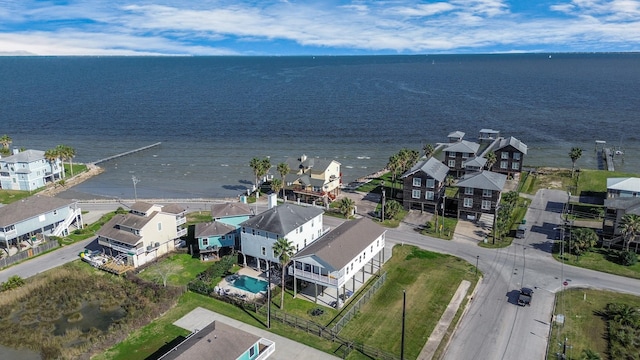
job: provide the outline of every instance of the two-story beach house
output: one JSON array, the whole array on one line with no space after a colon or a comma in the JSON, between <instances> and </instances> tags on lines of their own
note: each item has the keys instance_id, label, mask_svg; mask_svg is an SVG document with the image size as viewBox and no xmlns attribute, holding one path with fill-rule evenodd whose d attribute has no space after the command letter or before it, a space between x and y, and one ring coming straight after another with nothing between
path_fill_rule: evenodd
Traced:
<instances>
[{"instance_id":1,"label":"two-story beach house","mask_svg":"<svg viewBox=\"0 0 640 360\"><path fill-rule=\"evenodd\" d=\"M317 207L303 206L290 203L285 203L278 206L273 207L241 223L241 244L240 251L243 256L245 267L249 263L259 269L268 269L269 262L279 263L278 255L273 253L273 246L278 238L285 238L292 243L295 250L299 251L318 238L325 232L323 228L323 210Z\"/></svg>"},{"instance_id":2,"label":"two-story beach house","mask_svg":"<svg viewBox=\"0 0 640 360\"><path fill-rule=\"evenodd\" d=\"M445 179L449 171L448 167L436 159L432 157L419 162L402 175L403 183L403 207L406 209L418 208L423 212L425 207L436 209L445 191Z\"/></svg>"},{"instance_id":3,"label":"two-story beach house","mask_svg":"<svg viewBox=\"0 0 640 360\"><path fill-rule=\"evenodd\" d=\"M21 152L17 152L8 157L0 158L0 189L13 190L32 191L42 187L48 182L52 182L60 178L63 170L62 164L59 158L51 162L45 159L44 151L30 149Z\"/></svg>"},{"instance_id":4,"label":"two-story beach house","mask_svg":"<svg viewBox=\"0 0 640 360\"><path fill-rule=\"evenodd\" d=\"M0 245L7 247L17 244L22 241L30 241L39 235L64 236L69 234L70 229L83 227L82 215L81 210L75 201L44 196L35 195L7 205L0 207Z\"/></svg>"},{"instance_id":5,"label":"two-story beach house","mask_svg":"<svg viewBox=\"0 0 640 360\"><path fill-rule=\"evenodd\" d=\"M487 170L476 173L468 174L461 178L455 186L459 187L458 194L458 218L463 217L470 220L474 220L478 219L482 213L495 214L496 208L500 201L501 197L501 193L505 185L507 177L506 175L488 171Z\"/></svg>"},{"instance_id":6,"label":"two-story beach house","mask_svg":"<svg viewBox=\"0 0 640 360\"><path fill-rule=\"evenodd\" d=\"M603 236L606 238L613 238L621 235L621 221L625 214L631 214L640 215L640 178L631 177L627 178L607 178L607 198L604 203L605 212L603 222Z\"/></svg>"},{"instance_id":7,"label":"two-story beach house","mask_svg":"<svg viewBox=\"0 0 640 360\"><path fill-rule=\"evenodd\" d=\"M269 358L275 350L275 342L249 333L219 321L213 321L201 329L196 329L181 342L158 359L165 360L197 360L204 359L227 360L264 360Z\"/></svg>"},{"instance_id":8,"label":"two-story beach house","mask_svg":"<svg viewBox=\"0 0 640 360\"><path fill-rule=\"evenodd\" d=\"M303 155L299 158L287 158L286 162L290 168L290 172L285 177L284 186L286 195L288 199L297 200L308 203L323 199L328 202L334 200L340 193L340 188L342 181L341 164L335 160L331 160L309 157Z\"/></svg>"},{"instance_id":9,"label":"two-story beach house","mask_svg":"<svg viewBox=\"0 0 640 360\"><path fill-rule=\"evenodd\" d=\"M496 155L496 161L490 170L494 172L505 174L512 177L515 174L519 174L522 170L522 165L528 148L526 144L523 143L519 140L511 136L511 137L501 139L493 151Z\"/></svg>"},{"instance_id":10,"label":"two-story beach house","mask_svg":"<svg viewBox=\"0 0 640 360\"><path fill-rule=\"evenodd\" d=\"M234 249L240 249L240 224L253 216L254 212L246 203L236 202L227 202L229 203L215 204L211 206L211 213L213 222L207 223L200 223L195 225L194 234L201 259L204 260L216 259L230 252Z\"/></svg>"},{"instance_id":11,"label":"two-story beach house","mask_svg":"<svg viewBox=\"0 0 640 360\"><path fill-rule=\"evenodd\" d=\"M130 266L139 267L175 249L176 240L187 234L187 230L181 226L186 222L185 209L175 204L167 205L156 205L143 202L137 202L132 205L129 214L117 214L98 231L98 244L102 246L107 254L123 260Z\"/></svg>"},{"instance_id":12,"label":"two-story beach house","mask_svg":"<svg viewBox=\"0 0 640 360\"><path fill-rule=\"evenodd\" d=\"M345 285L350 281L355 282L357 274L361 273L362 277L360 281L364 282L365 271L369 268L370 273L373 273L382 266L385 258L384 254L386 229L367 218L361 218L351 221L347 221L300 251L292 258L292 262L288 269L288 274L294 277L294 297L297 292L297 280L303 281L309 284L314 284L316 301L318 294L318 286L323 293L325 288L335 289L336 299L345 298ZM356 289L354 283L351 289Z\"/></svg>"},{"instance_id":13,"label":"two-story beach house","mask_svg":"<svg viewBox=\"0 0 640 360\"><path fill-rule=\"evenodd\" d=\"M452 143L443 149L444 157L442 161L450 170L450 174L457 178L461 177L465 172L464 163L471 158L475 157L480 145L477 143L464 140Z\"/></svg>"},{"instance_id":14,"label":"two-story beach house","mask_svg":"<svg viewBox=\"0 0 640 360\"><path fill-rule=\"evenodd\" d=\"M632 177L627 177L625 178L607 178L607 198L623 198L640 197L640 178Z\"/></svg>"}]
</instances>

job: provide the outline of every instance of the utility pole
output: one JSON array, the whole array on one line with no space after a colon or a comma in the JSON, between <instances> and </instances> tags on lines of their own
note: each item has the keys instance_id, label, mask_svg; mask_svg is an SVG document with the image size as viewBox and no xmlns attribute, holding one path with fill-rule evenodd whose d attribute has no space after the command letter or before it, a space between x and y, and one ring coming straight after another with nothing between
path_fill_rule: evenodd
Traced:
<instances>
[{"instance_id":1,"label":"utility pole","mask_svg":"<svg viewBox=\"0 0 640 360\"><path fill-rule=\"evenodd\" d=\"M137 203L137 189L136 185L141 181L134 175L133 174L132 178L134 189L134 198Z\"/></svg>"},{"instance_id":2,"label":"utility pole","mask_svg":"<svg viewBox=\"0 0 640 360\"><path fill-rule=\"evenodd\" d=\"M382 190L381 209L381 222L384 222L384 212L386 196L384 186L384 181L381 181Z\"/></svg>"},{"instance_id":3,"label":"utility pole","mask_svg":"<svg viewBox=\"0 0 640 360\"><path fill-rule=\"evenodd\" d=\"M269 259L268 261L268 286L267 293L268 291L267 321L267 328L270 328L271 302L271 264ZM284 290L284 285L283 288Z\"/></svg>"},{"instance_id":4,"label":"utility pole","mask_svg":"<svg viewBox=\"0 0 640 360\"><path fill-rule=\"evenodd\" d=\"M407 291L403 290L403 301L402 320L401 347L401 351L400 360L404 360L404 356L405 338L405 323L406 303L406 292Z\"/></svg>"},{"instance_id":5,"label":"utility pole","mask_svg":"<svg viewBox=\"0 0 640 360\"><path fill-rule=\"evenodd\" d=\"M478 273L479 257L479 255L477 255L476 260L476 265L475 274L477 277Z\"/></svg>"}]
</instances>

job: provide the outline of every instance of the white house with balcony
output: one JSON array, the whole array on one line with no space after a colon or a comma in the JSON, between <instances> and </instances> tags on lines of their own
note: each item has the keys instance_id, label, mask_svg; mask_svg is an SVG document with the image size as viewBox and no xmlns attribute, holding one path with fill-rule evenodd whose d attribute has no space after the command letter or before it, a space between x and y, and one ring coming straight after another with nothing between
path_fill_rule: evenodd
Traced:
<instances>
[{"instance_id":1,"label":"white house with balcony","mask_svg":"<svg viewBox=\"0 0 640 360\"><path fill-rule=\"evenodd\" d=\"M63 170L62 163L59 158L51 162L45 159L45 151L29 149L21 152L16 152L10 156L0 158L0 188L7 190L13 190L32 191L42 187L48 182L52 182L60 178Z\"/></svg>"},{"instance_id":2,"label":"white house with balcony","mask_svg":"<svg viewBox=\"0 0 640 360\"><path fill-rule=\"evenodd\" d=\"M67 236L72 228L82 228L83 224L81 210L75 201L45 196L35 195L7 205L0 207L0 246L8 247L17 244L22 241L33 241L42 235Z\"/></svg>"},{"instance_id":3,"label":"white house with balcony","mask_svg":"<svg viewBox=\"0 0 640 360\"><path fill-rule=\"evenodd\" d=\"M187 234L187 229L181 226L186 223L185 209L175 204L167 205L155 205L144 202L137 202L132 205L129 214L117 214L97 232L98 238L98 244L102 246L105 252L110 255L122 259L130 266L137 267L153 260L175 249L175 244L178 239Z\"/></svg>"},{"instance_id":4,"label":"white house with balcony","mask_svg":"<svg viewBox=\"0 0 640 360\"><path fill-rule=\"evenodd\" d=\"M367 218L361 218L356 220L349 221L344 223L309 245L293 256L291 264L288 268L288 274L294 277L294 297L297 292L297 281L300 280L315 285L315 296L317 301L318 287L336 289L336 299L345 298L345 286L349 281L353 282L351 289L355 289L356 275L361 274L363 283L365 272L368 266L370 273L380 268L384 262L384 254L386 229Z\"/></svg>"},{"instance_id":5,"label":"white house with balcony","mask_svg":"<svg viewBox=\"0 0 640 360\"><path fill-rule=\"evenodd\" d=\"M278 206L273 207L241 223L241 244L240 251L243 256L245 267L248 263L262 270L268 268L269 262L279 263L278 257L273 251L273 246L278 238L285 238L292 243L296 252L301 250L323 235L323 215L324 211L320 208L309 206L303 206L290 203L285 203Z\"/></svg>"},{"instance_id":6,"label":"white house with balcony","mask_svg":"<svg viewBox=\"0 0 640 360\"><path fill-rule=\"evenodd\" d=\"M322 198L327 201L333 201L340 193L340 188L342 181L341 164L333 159L324 159L309 157L303 155L299 158L287 158L286 163L289 165L290 171L285 177L284 185L286 196L290 199L305 202L312 202Z\"/></svg>"}]
</instances>

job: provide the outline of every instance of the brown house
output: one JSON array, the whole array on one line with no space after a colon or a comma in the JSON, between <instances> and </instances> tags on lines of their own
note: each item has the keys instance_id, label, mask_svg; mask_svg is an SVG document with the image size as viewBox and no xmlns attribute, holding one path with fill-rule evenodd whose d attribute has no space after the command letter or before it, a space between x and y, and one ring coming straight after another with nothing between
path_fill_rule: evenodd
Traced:
<instances>
[{"instance_id":1,"label":"brown house","mask_svg":"<svg viewBox=\"0 0 640 360\"><path fill-rule=\"evenodd\" d=\"M436 209L445 191L445 179L450 169L441 162L434 158L429 158L428 160L422 161L413 166L411 169L402 175L403 183L403 206L405 209L418 208L423 212L426 207Z\"/></svg>"},{"instance_id":2,"label":"brown house","mask_svg":"<svg viewBox=\"0 0 640 360\"><path fill-rule=\"evenodd\" d=\"M508 137L500 140L494 152L496 155L496 163L492 166L491 171L504 174L511 176L522 171L522 166L524 159L524 157L527 153L527 145L523 143L519 140L513 137Z\"/></svg>"},{"instance_id":3,"label":"brown house","mask_svg":"<svg viewBox=\"0 0 640 360\"><path fill-rule=\"evenodd\" d=\"M506 182L506 175L488 171L482 171L480 172L466 175L458 181L456 185L459 189L458 194L458 218L463 217L470 220L474 220L478 219L482 213L495 214L497 204L500 202L502 190Z\"/></svg>"},{"instance_id":4,"label":"brown house","mask_svg":"<svg viewBox=\"0 0 640 360\"><path fill-rule=\"evenodd\" d=\"M475 157L480 145L477 143L464 140L461 140L450 145L443 150L444 158L442 161L450 170L453 176L457 178L461 177L465 172L464 164L468 160Z\"/></svg>"}]
</instances>

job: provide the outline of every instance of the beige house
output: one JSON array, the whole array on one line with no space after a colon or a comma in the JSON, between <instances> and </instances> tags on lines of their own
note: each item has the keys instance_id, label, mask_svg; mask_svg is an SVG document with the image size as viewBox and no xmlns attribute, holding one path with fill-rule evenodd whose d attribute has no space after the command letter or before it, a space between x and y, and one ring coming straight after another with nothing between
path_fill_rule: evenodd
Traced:
<instances>
[{"instance_id":1,"label":"beige house","mask_svg":"<svg viewBox=\"0 0 640 360\"><path fill-rule=\"evenodd\" d=\"M143 202L137 202L132 205L129 213L116 215L98 231L98 244L102 246L106 254L113 256L131 266L138 267L157 258L175 249L175 241L186 234L188 230L181 226L186 222L185 209L177 205L155 205Z\"/></svg>"},{"instance_id":2,"label":"beige house","mask_svg":"<svg viewBox=\"0 0 640 360\"><path fill-rule=\"evenodd\" d=\"M340 186L342 182L341 164L334 160L307 157L305 154L298 158L288 158L286 161L290 169L290 173L285 176L284 184L286 197L291 200L299 200L303 202L313 202L319 199L324 199L328 202L332 201L340 194Z\"/></svg>"}]
</instances>

